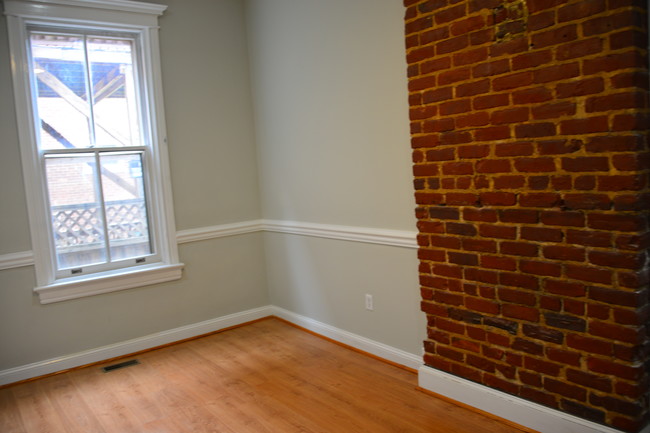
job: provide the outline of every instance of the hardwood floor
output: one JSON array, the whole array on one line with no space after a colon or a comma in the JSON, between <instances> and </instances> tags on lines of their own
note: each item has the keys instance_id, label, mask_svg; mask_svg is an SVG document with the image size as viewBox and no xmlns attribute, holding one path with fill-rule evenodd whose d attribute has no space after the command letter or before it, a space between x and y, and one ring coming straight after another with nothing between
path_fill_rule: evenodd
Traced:
<instances>
[{"instance_id":1,"label":"hardwood floor","mask_svg":"<svg viewBox=\"0 0 650 433\"><path fill-rule=\"evenodd\" d=\"M0 432L7 433L102 433L171 433L224 432L231 433L352 432L465 433L522 432L513 427L416 390L417 378L415 374L340 346L275 319L270 319L136 356L141 364L104 373L98 365L6 388L0 390Z\"/></svg>"}]
</instances>

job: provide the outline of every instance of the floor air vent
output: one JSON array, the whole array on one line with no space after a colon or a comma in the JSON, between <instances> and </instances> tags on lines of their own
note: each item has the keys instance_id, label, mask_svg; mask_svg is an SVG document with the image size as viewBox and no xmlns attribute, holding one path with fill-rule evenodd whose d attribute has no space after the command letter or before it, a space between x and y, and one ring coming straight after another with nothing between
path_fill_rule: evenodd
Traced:
<instances>
[{"instance_id":1,"label":"floor air vent","mask_svg":"<svg viewBox=\"0 0 650 433\"><path fill-rule=\"evenodd\" d=\"M135 360L130 360L111 365L103 367L102 368L102 369L105 373L113 371L119 369L131 366L140 364L138 360L134 359Z\"/></svg>"}]
</instances>

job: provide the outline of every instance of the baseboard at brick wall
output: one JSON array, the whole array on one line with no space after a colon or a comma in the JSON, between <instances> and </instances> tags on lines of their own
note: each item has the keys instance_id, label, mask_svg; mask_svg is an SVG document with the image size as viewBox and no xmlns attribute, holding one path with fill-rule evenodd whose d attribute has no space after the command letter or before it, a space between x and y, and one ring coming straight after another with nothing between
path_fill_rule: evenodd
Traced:
<instances>
[{"instance_id":1,"label":"baseboard at brick wall","mask_svg":"<svg viewBox=\"0 0 650 433\"><path fill-rule=\"evenodd\" d=\"M424 389L464 404L532 429L542 433L621 433L621 431L582 419L572 415L537 404L511 395L426 366L421 366L419 370L419 386ZM647 425L641 433L650 433L650 425Z\"/></svg>"},{"instance_id":2,"label":"baseboard at brick wall","mask_svg":"<svg viewBox=\"0 0 650 433\"><path fill-rule=\"evenodd\" d=\"M118 343L60 357L0 371L0 386L50 374L127 355L217 331L273 315L271 306L265 306L189 325Z\"/></svg>"},{"instance_id":3,"label":"baseboard at brick wall","mask_svg":"<svg viewBox=\"0 0 650 433\"><path fill-rule=\"evenodd\" d=\"M271 307L274 315L315 333L326 337L364 352L370 353L375 356L417 371L422 364L422 357L346 331L279 307Z\"/></svg>"}]
</instances>

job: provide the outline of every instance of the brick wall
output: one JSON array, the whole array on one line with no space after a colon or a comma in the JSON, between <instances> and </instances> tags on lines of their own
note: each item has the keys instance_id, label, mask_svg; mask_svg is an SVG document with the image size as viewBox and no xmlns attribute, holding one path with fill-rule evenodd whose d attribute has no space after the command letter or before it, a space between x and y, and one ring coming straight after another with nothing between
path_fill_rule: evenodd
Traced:
<instances>
[{"instance_id":1,"label":"brick wall","mask_svg":"<svg viewBox=\"0 0 650 433\"><path fill-rule=\"evenodd\" d=\"M633 433L649 421L649 356L648 225L649 195L647 24L646 0L404 0L415 196L417 207L422 308L428 318L425 363L432 367L600 423Z\"/></svg>"}]
</instances>

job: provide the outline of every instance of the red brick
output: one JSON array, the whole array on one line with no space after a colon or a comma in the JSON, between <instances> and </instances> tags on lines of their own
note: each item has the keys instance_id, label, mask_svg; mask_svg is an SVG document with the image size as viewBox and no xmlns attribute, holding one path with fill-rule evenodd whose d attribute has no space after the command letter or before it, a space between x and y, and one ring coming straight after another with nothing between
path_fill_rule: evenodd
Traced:
<instances>
[{"instance_id":1,"label":"red brick","mask_svg":"<svg viewBox=\"0 0 650 433\"><path fill-rule=\"evenodd\" d=\"M532 113L533 119L537 120L550 119L574 115L576 112L576 103L571 101L562 101L539 105L534 106L531 111Z\"/></svg>"},{"instance_id":2,"label":"red brick","mask_svg":"<svg viewBox=\"0 0 650 433\"><path fill-rule=\"evenodd\" d=\"M574 139L572 140L550 140L540 141L538 144L539 153L542 155L552 155L572 153L580 150L582 146L582 141Z\"/></svg>"},{"instance_id":3,"label":"red brick","mask_svg":"<svg viewBox=\"0 0 650 433\"><path fill-rule=\"evenodd\" d=\"M630 269L634 270L642 268L645 262L645 254L633 254L614 251L591 251L588 256L589 262L595 265L619 268Z\"/></svg>"},{"instance_id":4,"label":"red brick","mask_svg":"<svg viewBox=\"0 0 650 433\"><path fill-rule=\"evenodd\" d=\"M574 63L555 65L542 68L534 71L534 83L547 83L577 77L580 75L580 67L579 63L575 62Z\"/></svg>"},{"instance_id":5,"label":"red brick","mask_svg":"<svg viewBox=\"0 0 650 433\"><path fill-rule=\"evenodd\" d=\"M602 92L604 89L604 81L602 77L593 77L584 79L576 80L564 83L559 83L556 87L556 94L558 98L569 98L594 94Z\"/></svg>"},{"instance_id":6,"label":"red brick","mask_svg":"<svg viewBox=\"0 0 650 433\"><path fill-rule=\"evenodd\" d=\"M506 159L482 159L476 163L475 170L478 173L498 173L509 172L511 171L510 160Z\"/></svg>"},{"instance_id":7,"label":"red brick","mask_svg":"<svg viewBox=\"0 0 650 433\"><path fill-rule=\"evenodd\" d=\"M610 176L598 176L597 180L598 182L598 191L638 191L642 189L646 186L646 177L643 175L612 175Z\"/></svg>"},{"instance_id":8,"label":"red brick","mask_svg":"<svg viewBox=\"0 0 650 433\"><path fill-rule=\"evenodd\" d=\"M442 164L442 170L443 174L448 175L462 175L473 174L474 172L473 164L468 162L450 162Z\"/></svg>"},{"instance_id":9,"label":"red brick","mask_svg":"<svg viewBox=\"0 0 650 433\"><path fill-rule=\"evenodd\" d=\"M574 349L585 352L609 356L613 353L613 344L604 340L589 337L579 334L567 334L566 339L567 346Z\"/></svg>"},{"instance_id":10,"label":"red brick","mask_svg":"<svg viewBox=\"0 0 650 433\"><path fill-rule=\"evenodd\" d=\"M523 72L519 72L508 75L503 76L493 79L492 83L492 87L494 91L498 91L507 90L530 85L533 81L533 73L528 71Z\"/></svg>"},{"instance_id":11,"label":"red brick","mask_svg":"<svg viewBox=\"0 0 650 433\"><path fill-rule=\"evenodd\" d=\"M580 353L578 352L561 349L553 347L546 347L546 354L549 360L558 362L564 364L576 366L580 367L580 361L582 357Z\"/></svg>"},{"instance_id":12,"label":"red brick","mask_svg":"<svg viewBox=\"0 0 650 433\"><path fill-rule=\"evenodd\" d=\"M609 196L602 194L566 194L564 197L564 204L568 209L581 210L591 210L595 209L606 210L610 209L612 204Z\"/></svg>"},{"instance_id":13,"label":"red brick","mask_svg":"<svg viewBox=\"0 0 650 433\"><path fill-rule=\"evenodd\" d=\"M480 30L485 24L485 19L481 16L471 16L459 21L453 22L449 28L453 36L455 36L469 33L476 30Z\"/></svg>"},{"instance_id":14,"label":"red brick","mask_svg":"<svg viewBox=\"0 0 650 433\"><path fill-rule=\"evenodd\" d=\"M511 346L512 349L518 351L538 356L543 354L543 345L536 342L534 342L520 338L515 338L515 339Z\"/></svg>"},{"instance_id":15,"label":"red brick","mask_svg":"<svg viewBox=\"0 0 650 433\"><path fill-rule=\"evenodd\" d=\"M519 197L519 202L520 206L525 207L543 207L547 208L556 206L560 201L560 195L553 193L530 193L526 194L521 194Z\"/></svg>"},{"instance_id":16,"label":"red brick","mask_svg":"<svg viewBox=\"0 0 650 433\"><path fill-rule=\"evenodd\" d=\"M611 233L605 232L596 232L592 230L585 231L573 230L567 230L567 242L570 244L598 247L603 247L607 248L612 246L612 237Z\"/></svg>"},{"instance_id":17,"label":"red brick","mask_svg":"<svg viewBox=\"0 0 650 433\"><path fill-rule=\"evenodd\" d=\"M518 305L504 304L502 307L502 314L506 317L517 319L524 320L531 322L539 322L539 311L535 308Z\"/></svg>"},{"instance_id":18,"label":"red brick","mask_svg":"<svg viewBox=\"0 0 650 433\"><path fill-rule=\"evenodd\" d=\"M544 389L555 394L559 394L572 399L582 401L586 401L587 397L587 392L584 388L566 383L562 381L555 380L550 378L544 378Z\"/></svg>"},{"instance_id":19,"label":"red brick","mask_svg":"<svg viewBox=\"0 0 650 433\"><path fill-rule=\"evenodd\" d=\"M639 71L631 71L629 72L623 72L614 76L610 78L612 87L618 89L633 87L641 88L646 90L650 87L648 81L648 73Z\"/></svg>"},{"instance_id":20,"label":"red brick","mask_svg":"<svg viewBox=\"0 0 650 433\"><path fill-rule=\"evenodd\" d=\"M641 109L646 107L647 103L647 93L635 92L625 92L623 93L619 93L600 96L593 96L587 99L585 107L587 113L626 109L631 109L636 108Z\"/></svg>"},{"instance_id":21,"label":"red brick","mask_svg":"<svg viewBox=\"0 0 650 433\"><path fill-rule=\"evenodd\" d=\"M499 57L504 55L521 53L528 50L528 41L526 37L517 37L519 38L512 39L505 41L501 41L494 44L490 47L490 57L492 58Z\"/></svg>"},{"instance_id":22,"label":"red brick","mask_svg":"<svg viewBox=\"0 0 650 433\"><path fill-rule=\"evenodd\" d=\"M643 331L638 327L633 328L620 325L603 322L602 321L590 320L588 330L590 335L597 337L605 338L609 340L620 341L635 344L640 344L643 340Z\"/></svg>"},{"instance_id":23,"label":"red brick","mask_svg":"<svg viewBox=\"0 0 650 433\"><path fill-rule=\"evenodd\" d=\"M586 39L567 44L564 44L557 48L556 54L556 58L558 61L562 61L586 56L598 53L603 50L603 41L599 38L595 37L595 38Z\"/></svg>"},{"instance_id":24,"label":"red brick","mask_svg":"<svg viewBox=\"0 0 650 433\"><path fill-rule=\"evenodd\" d=\"M581 18L586 18L590 16L595 15L606 10L606 4L605 0L584 0L577 3L564 6L558 9L557 16L558 14L558 22L563 22L577 20Z\"/></svg>"},{"instance_id":25,"label":"red brick","mask_svg":"<svg viewBox=\"0 0 650 433\"><path fill-rule=\"evenodd\" d=\"M646 222L644 218L636 215L610 214L592 214L588 216L588 227L600 230L623 231L640 231L646 227Z\"/></svg>"},{"instance_id":26,"label":"red brick","mask_svg":"<svg viewBox=\"0 0 650 433\"><path fill-rule=\"evenodd\" d=\"M413 92L427 89L435 87L437 82L436 78L434 75L410 80L408 84L409 91Z\"/></svg>"},{"instance_id":27,"label":"red brick","mask_svg":"<svg viewBox=\"0 0 650 433\"><path fill-rule=\"evenodd\" d=\"M446 204L455 206L466 205L470 206L475 205L478 201L478 195L471 193L446 193Z\"/></svg>"},{"instance_id":28,"label":"red brick","mask_svg":"<svg viewBox=\"0 0 650 433\"><path fill-rule=\"evenodd\" d=\"M545 276L554 276L559 277L561 274L561 266L556 264L545 262L522 261L520 263L520 269L522 272Z\"/></svg>"},{"instance_id":29,"label":"red brick","mask_svg":"<svg viewBox=\"0 0 650 433\"><path fill-rule=\"evenodd\" d=\"M536 257L538 254L538 246L529 243L519 242L501 242L500 245L500 252L503 254L514 255L528 257Z\"/></svg>"},{"instance_id":30,"label":"red brick","mask_svg":"<svg viewBox=\"0 0 650 433\"><path fill-rule=\"evenodd\" d=\"M539 286L539 282L538 278L533 276L515 273L509 273L501 272L499 275L499 283L506 286L518 287L533 290L538 290Z\"/></svg>"},{"instance_id":31,"label":"red brick","mask_svg":"<svg viewBox=\"0 0 650 433\"><path fill-rule=\"evenodd\" d=\"M560 133L563 135L577 135L601 132L609 131L608 120L608 116L595 116L597 117L592 117L576 119L563 120L560 124Z\"/></svg>"},{"instance_id":32,"label":"red brick","mask_svg":"<svg viewBox=\"0 0 650 433\"><path fill-rule=\"evenodd\" d=\"M435 20L438 25L453 21L464 17L466 12L466 8L464 4L459 4L459 5L445 9L440 10L440 11L435 13L434 16Z\"/></svg>"},{"instance_id":33,"label":"red brick","mask_svg":"<svg viewBox=\"0 0 650 433\"><path fill-rule=\"evenodd\" d=\"M472 49L453 54L453 58L454 66L473 65L485 60L488 58L488 51L486 47L480 47Z\"/></svg>"},{"instance_id":34,"label":"red brick","mask_svg":"<svg viewBox=\"0 0 650 433\"><path fill-rule=\"evenodd\" d=\"M556 127L554 123L527 123L525 124L520 124L515 126L515 136L518 138L532 138L539 137L552 136L556 134Z\"/></svg>"},{"instance_id":35,"label":"red brick","mask_svg":"<svg viewBox=\"0 0 650 433\"><path fill-rule=\"evenodd\" d=\"M469 40L468 35L462 35L447 39L444 40L435 44L436 50L437 55L456 52L461 50L469 46Z\"/></svg>"},{"instance_id":36,"label":"red brick","mask_svg":"<svg viewBox=\"0 0 650 433\"><path fill-rule=\"evenodd\" d=\"M556 311L558 312L562 310L563 300L557 297L545 295L540 297L540 308L544 310Z\"/></svg>"},{"instance_id":37,"label":"red brick","mask_svg":"<svg viewBox=\"0 0 650 433\"><path fill-rule=\"evenodd\" d=\"M567 264L565 268L566 276L573 279L590 282L604 284L611 284L613 275L612 271L600 268L574 265L572 264Z\"/></svg>"},{"instance_id":38,"label":"red brick","mask_svg":"<svg viewBox=\"0 0 650 433\"><path fill-rule=\"evenodd\" d=\"M458 146L458 154L459 158L481 158L485 157L489 154L490 150L489 145L470 145L466 146ZM479 112L475 114L480 114Z\"/></svg>"},{"instance_id":39,"label":"red brick","mask_svg":"<svg viewBox=\"0 0 650 433\"><path fill-rule=\"evenodd\" d=\"M475 226L471 224L463 223L456 223L448 222L445 224L446 232L450 234L454 234L466 236L474 236L477 234L477 230Z\"/></svg>"},{"instance_id":40,"label":"red brick","mask_svg":"<svg viewBox=\"0 0 650 433\"><path fill-rule=\"evenodd\" d=\"M536 227L521 227L521 238L534 241L549 242L562 242L563 238L563 234L561 230L556 229L552 228Z\"/></svg>"},{"instance_id":41,"label":"red brick","mask_svg":"<svg viewBox=\"0 0 650 433\"><path fill-rule=\"evenodd\" d=\"M610 72L623 69L638 67L643 67L644 57L635 51L625 52L626 53L615 54L584 60L583 65L583 75L590 75L602 72Z\"/></svg>"},{"instance_id":42,"label":"red brick","mask_svg":"<svg viewBox=\"0 0 650 433\"><path fill-rule=\"evenodd\" d=\"M534 87L530 88L518 90L512 93L513 103L518 105L521 104L537 103L551 100L553 98L552 93L548 88L544 87Z\"/></svg>"},{"instance_id":43,"label":"red brick","mask_svg":"<svg viewBox=\"0 0 650 433\"><path fill-rule=\"evenodd\" d=\"M543 257L550 259L572 261L583 262L585 259L585 249L576 247L566 246L545 246L543 249Z\"/></svg>"},{"instance_id":44,"label":"red brick","mask_svg":"<svg viewBox=\"0 0 650 433\"><path fill-rule=\"evenodd\" d=\"M550 11L540 12L542 13L533 14L528 17L528 29L534 31L543 29L551 26L555 24L555 11L551 10Z\"/></svg>"},{"instance_id":45,"label":"red brick","mask_svg":"<svg viewBox=\"0 0 650 433\"><path fill-rule=\"evenodd\" d=\"M546 225L570 226L577 227L585 227L585 218L584 214L580 212L558 211L547 211L541 213L541 222Z\"/></svg>"},{"instance_id":46,"label":"red brick","mask_svg":"<svg viewBox=\"0 0 650 433\"><path fill-rule=\"evenodd\" d=\"M500 140L510 138L510 128L507 126L494 126L492 127L482 128L474 130L474 137L476 141L487 141Z\"/></svg>"},{"instance_id":47,"label":"red brick","mask_svg":"<svg viewBox=\"0 0 650 433\"><path fill-rule=\"evenodd\" d=\"M475 97L472 101L473 108L476 110L480 110L492 108L500 106L506 106L509 104L510 98L508 93L503 93L501 94L493 94Z\"/></svg>"},{"instance_id":48,"label":"red brick","mask_svg":"<svg viewBox=\"0 0 650 433\"><path fill-rule=\"evenodd\" d=\"M515 239L517 230L516 227L501 226L497 225L485 224L480 224L479 227L479 234L484 237L496 238L503 239Z\"/></svg>"},{"instance_id":49,"label":"red brick","mask_svg":"<svg viewBox=\"0 0 650 433\"><path fill-rule=\"evenodd\" d=\"M494 178L494 188L501 190L506 189L516 189L520 188L524 186L526 178L523 176L500 176Z\"/></svg>"},{"instance_id":50,"label":"red brick","mask_svg":"<svg viewBox=\"0 0 650 433\"><path fill-rule=\"evenodd\" d=\"M495 125L515 123L523 122L529 120L529 109L526 107L517 107L515 108L493 111L490 118L492 124Z\"/></svg>"},{"instance_id":51,"label":"red brick","mask_svg":"<svg viewBox=\"0 0 650 433\"><path fill-rule=\"evenodd\" d=\"M482 313L493 314L499 314L501 308L500 304L496 302L478 298L470 297L465 297L465 306L469 309Z\"/></svg>"},{"instance_id":52,"label":"red brick","mask_svg":"<svg viewBox=\"0 0 650 433\"><path fill-rule=\"evenodd\" d=\"M452 69L441 72L438 76L438 85L443 86L462 81L469 79L471 75L470 68L464 68L462 69Z\"/></svg>"},{"instance_id":53,"label":"red brick","mask_svg":"<svg viewBox=\"0 0 650 433\"><path fill-rule=\"evenodd\" d=\"M421 75L427 75L436 72L448 69L451 67L451 56L441 57L427 60L427 61L420 64L420 69Z\"/></svg>"},{"instance_id":54,"label":"red brick","mask_svg":"<svg viewBox=\"0 0 650 433\"><path fill-rule=\"evenodd\" d=\"M428 104L448 100L453 97L453 87L443 87L439 88L424 92L423 97L423 103Z\"/></svg>"},{"instance_id":55,"label":"red brick","mask_svg":"<svg viewBox=\"0 0 650 433\"><path fill-rule=\"evenodd\" d=\"M640 15L630 10L626 10L616 14L599 17L586 21L582 23L583 32L585 36L597 35L598 34L607 33L620 28L636 25L638 27L643 27L644 24Z\"/></svg>"},{"instance_id":56,"label":"red brick","mask_svg":"<svg viewBox=\"0 0 650 433\"><path fill-rule=\"evenodd\" d=\"M463 239L462 244L463 249L467 251L475 251L491 253L496 253L497 249L496 242L492 240L472 239Z\"/></svg>"},{"instance_id":57,"label":"red brick","mask_svg":"<svg viewBox=\"0 0 650 433\"><path fill-rule=\"evenodd\" d=\"M407 35L413 33L418 32L431 27L432 25L432 16L425 16L414 21L407 23L405 28L405 32Z\"/></svg>"},{"instance_id":58,"label":"red brick","mask_svg":"<svg viewBox=\"0 0 650 433\"><path fill-rule=\"evenodd\" d=\"M512 193L500 192L483 192L479 194L480 200L483 205L494 206L510 206L516 204L516 195Z\"/></svg>"},{"instance_id":59,"label":"red brick","mask_svg":"<svg viewBox=\"0 0 650 433\"><path fill-rule=\"evenodd\" d=\"M526 356L524 359L524 367L529 370L535 371L543 374L556 377L559 376L561 369L561 365L554 363L549 362Z\"/></svg>"},{"instance_id":60,"label":"red brick","mask_svg":"<svg viewBox=\"0 0 650 433\"><path fill-rule=\"evenodd\" d=\"M456 100L447 101L440 104L439 107L440 115L448 115L462 113L467 112L471 110L471 103L469 99L454 99Z\"/></svg>"},{"instance_id":61,"label":"red brick","mask_svg":"<svg viewBox=\"0 0 650 433\"><path fill-rule=\"evenodd\" d=\"M525 69L532 68L551 62L553 58L552 51L550 50L539 51L531 52L519 55L512 58L512 66L513 70Z\"/></svg>"},{"instance_id":62,"label":"red brick","mask_svg":"<svg viewBox=\"0 0 650 433\"><path fill-rule=\"evenodd\" d=\"M428 150L426 153L426 159L431 162L436 161L447 161L455 159L455 149L450 147L449 148Z\"/></svg>"},{"instance_id":63,"label":"red brick","mask_svg":"<svg viewBox=\"0 0 650 433\"><path fill-rule=\"evenodd\" d=\"M535 306L537 302L537 296L533 293L522 290L516 290L504 288L499 288L497 291L501 301L517 304L531 306Z\"/></svg>"},{"instance_id":64,"label":"red brick","mask_svg":"<svg viewBox=\"0 0 650 433\"><path fill-rule=\"evenodd\" d=\"M598 358L591 357L587 361L587 365L590 371L598 373L606 374L629 380L638 380L642 375L644 371L643 365L634 366L630 366Z\"/></svg>"}]
</instances>

